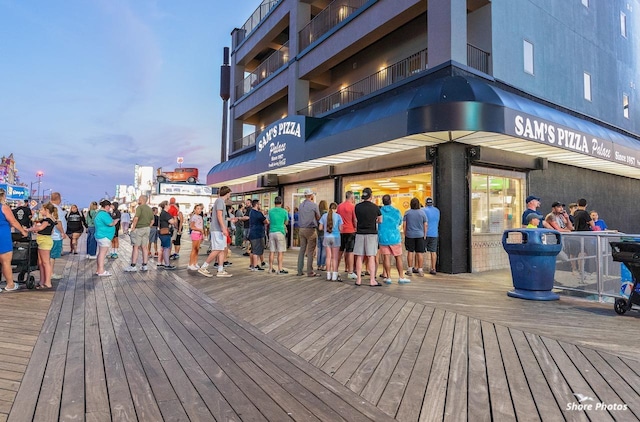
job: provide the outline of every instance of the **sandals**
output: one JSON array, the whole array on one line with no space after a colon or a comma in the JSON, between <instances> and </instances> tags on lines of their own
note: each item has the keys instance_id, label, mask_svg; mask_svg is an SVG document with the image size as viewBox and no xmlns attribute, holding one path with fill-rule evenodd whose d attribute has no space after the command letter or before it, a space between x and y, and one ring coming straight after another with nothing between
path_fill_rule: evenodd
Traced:
<instances>
[{"instance_id":1,"label":"sandals","mask_svg":"<svg viewBox=\"0 0 640 422\"><path fill-rule=\"evenodd\" d=\"M308 277L320 277L321 275L321 274L314 272L312 272L307 274Z\"/></svg>"},{"instance_id":2,"label":"sandals","mask_svg":"<svg viewBox=\"0 0 640 422\"><path fill-rule=\"evenodd\" d=\"M39 284L34 288L37 290L47 290L52 288L54 286L48 286L40 284Z\"/></svg>"},{"instance_id":3,"label":"sandals","mask_svg":"<svg viewBox=\"0 0 640 422\"><path fill-rule=\"evenodd\" d=\"M96 275L100 277L110 276L113 275L109 272L105 270L103 273L96 273Z\"/></svg>"}]
</instances>

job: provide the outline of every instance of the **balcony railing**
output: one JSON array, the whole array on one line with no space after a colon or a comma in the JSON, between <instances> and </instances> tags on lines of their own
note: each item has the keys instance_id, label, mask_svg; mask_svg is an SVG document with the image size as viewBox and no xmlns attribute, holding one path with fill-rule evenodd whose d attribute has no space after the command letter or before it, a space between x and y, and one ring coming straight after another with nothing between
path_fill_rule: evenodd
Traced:
<instances>
[{"instance_id":1,"label":"balcony railing","mask_svg":"<svg viewBox=\"0 0 640 422\"><path fill-rule=\"evenodd\" d=\"M235 31L234 42L234 47L238 45L241 41L245 39L251 31L253 31L269 12L272 9L282 0L263 0L259 7L257 8L251 16L239 30Z\"/></svg>"},{"instance_id":2,"label":"balcony railing","mask_svg":"<svg viewBox=\"0 0 640 422\"><path fill-rule=\"evenodd\" d=\"M301 51L313 43L324 34L344 20L365 4L367 0L335 0L311 20L299 33L299 50Z\"/></svg>"},{"instance_id":3,"label":"balcony railing","mask_svg":"<svg viewBox=\"0 0 640 422\"><path fill-rule=\"evenodd\" d=\"M311 104L306 108L298 112L298 114L314 117L354 101L364 96L386 87L427 69L427 50L425 49L405 59L387 67L355 83L325 97Z\"/></svg>"},{"instance_id":4,"label":"balcony railing","mask_svg":"<svg viewBox=\"0 0 640 422\"><path fill-rule=\"evenodd\" d=\"M489 75L489 61L490 53L484 51L470 44L467 44L467 65L484 73Z\"/></svg>"},{"instance_id":5,"label":"balcony railing","mask_svg":"<svg viewBox=\"0 0 640 422\"><path fill-rule=\"evenodd\" d=\"M236 99L240 98L283 66L289 61L289 44L287 41L281 48L273 53L257 67L257 68L235 87L235 97Z\"/></svg>"},{"instance_id":6,"label":"balcony railing","mask_svg":"<svg viewBox=\"0 0 640 422\"><path fill-rule=\"evenodd\" d=\"M258 130L255 132L247 135L242 138L236 139L233 141L232 152L234 152L250 146L255 145L256 139L262 131Z\"/></svg>"}]
</instances>

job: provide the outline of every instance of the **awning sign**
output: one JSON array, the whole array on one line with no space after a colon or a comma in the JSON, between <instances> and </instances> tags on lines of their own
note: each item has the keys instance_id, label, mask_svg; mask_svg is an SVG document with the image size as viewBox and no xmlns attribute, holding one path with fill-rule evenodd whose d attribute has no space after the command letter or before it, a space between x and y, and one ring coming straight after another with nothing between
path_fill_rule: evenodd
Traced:
<instances>
[{"instance_id":1,"label":"awning sign","mask_svg":"<svg viewBox=\"0 0 640 422\"><path fill-rule=\"evenodd\" d=\"M608 140L599 138L592 135L517 111L505 109L505 132L510 135L515 136L590 156L628 165L634 167L640 167L640 152Z\"/></svg>"}]
</instances>

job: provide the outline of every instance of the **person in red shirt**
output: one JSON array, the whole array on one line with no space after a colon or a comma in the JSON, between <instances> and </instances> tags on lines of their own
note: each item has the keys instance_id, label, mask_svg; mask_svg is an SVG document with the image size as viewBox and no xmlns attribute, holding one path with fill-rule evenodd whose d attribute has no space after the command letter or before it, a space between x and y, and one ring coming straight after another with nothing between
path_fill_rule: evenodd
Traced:
<instances>
[{"instance_id":1,"label":"person in red shirt","mask_svg":"<svg viewBox=\"0 0 640 422\"><path fill-rule=\"evenodd\" d=\"M343 227L340 236L341 236L340 251L338 262L339 264L344 254L345 260L345 267L349 279L356 279L357 277L354 271L354 256L353 252L355 243L355 237L357 221L355 215L355 199L352 191L346 191L345 201L344 201L338 205L336 212L340 215L343 221Z\"/></svg>"}]
</instances>

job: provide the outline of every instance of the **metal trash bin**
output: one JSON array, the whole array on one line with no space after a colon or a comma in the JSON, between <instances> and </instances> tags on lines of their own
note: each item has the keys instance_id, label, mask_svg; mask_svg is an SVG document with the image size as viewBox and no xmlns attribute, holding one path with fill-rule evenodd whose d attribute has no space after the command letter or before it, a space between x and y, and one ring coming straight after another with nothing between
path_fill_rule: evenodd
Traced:
<instances>
[{"instance_id":1,"label":"metal trash bin","mask_svg":"<svg viewBox=\"0 0 640 422\"><path fill-rule=\"evenodd\" d=\"M504 231L502 241L503 247L509 256L514 290L507 292L508 296L518 298L530 300L558 300L559 296L552 292L556 266L556 257L562 249L561 236L558 231L546 229L514 229Z\"/></svg>"}]
</instances>

